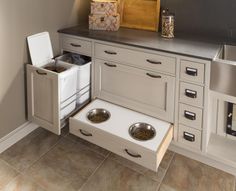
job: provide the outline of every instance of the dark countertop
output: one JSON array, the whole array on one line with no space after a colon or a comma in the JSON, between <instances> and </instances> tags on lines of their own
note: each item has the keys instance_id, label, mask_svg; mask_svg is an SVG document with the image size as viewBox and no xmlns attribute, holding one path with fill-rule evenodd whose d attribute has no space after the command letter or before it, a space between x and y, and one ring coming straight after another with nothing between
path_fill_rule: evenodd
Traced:
<instances>
[{"instance_id":1,"label":"dark countertop","mask_svg":"<svg viewBox=\"0 0 236 191\"><path fill-rule=\"evenodd\" d=\"M152 50L162 51L187 56L208 60L214 59L220 48L221 44L217 43L208 42L198 38L194 37L186 37L188 38L180 37L176 37L172 39L166 39L161 37L159 33L155 32L140 30L121 28L117 32L99 31L89 30L87 26L74 26L76 27L66 28L60 30L57 32L72 35L99 40L116 43L133 46L135 47L144 48Z\"/></svg>"}]
</instances>

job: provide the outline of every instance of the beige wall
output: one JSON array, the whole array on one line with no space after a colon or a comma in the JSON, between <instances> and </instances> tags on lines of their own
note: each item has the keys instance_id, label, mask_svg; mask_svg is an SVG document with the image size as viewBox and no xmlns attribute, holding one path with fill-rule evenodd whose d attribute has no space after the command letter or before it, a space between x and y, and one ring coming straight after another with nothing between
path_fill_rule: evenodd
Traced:
<instances>
[{"instance_id":1,"label":"beige wall","mask_svg":"<svg viewBox=\"0 0 236 191\"><path fill-rule=\"evenodd\" d=\"M89 0L0 0L0 138L9 133L26 122L25 81L24 64L28 62L28 53L26 43L26 36L43 31L49 31L50 33L55 55L59 53L59 42L57 30L64 27L75 25L86 20L87 20L87 15L89 3Z\"/></svg>"}]
</instances>

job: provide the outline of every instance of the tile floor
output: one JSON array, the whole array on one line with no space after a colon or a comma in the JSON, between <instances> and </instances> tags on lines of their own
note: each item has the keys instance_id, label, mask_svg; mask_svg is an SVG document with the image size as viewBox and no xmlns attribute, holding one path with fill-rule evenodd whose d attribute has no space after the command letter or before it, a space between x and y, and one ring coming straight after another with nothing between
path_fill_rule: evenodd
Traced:
<instances>
[{"instance_id":1,"label":"tile floor","mask_svg":"<svg viewBox=\"0 0 236 191\"><path fill-rule=\"evenodd\" d=\"M63 136L57 136L41 128L39 128L11 147L0 155L0 191L96 191L236 191L235 177L231 175L180 155L169 151L164 156L157 173L151 171L103 149L97 146L87 142L68 133L68 129L63 131Z\"/></svg>"}]
</instances>

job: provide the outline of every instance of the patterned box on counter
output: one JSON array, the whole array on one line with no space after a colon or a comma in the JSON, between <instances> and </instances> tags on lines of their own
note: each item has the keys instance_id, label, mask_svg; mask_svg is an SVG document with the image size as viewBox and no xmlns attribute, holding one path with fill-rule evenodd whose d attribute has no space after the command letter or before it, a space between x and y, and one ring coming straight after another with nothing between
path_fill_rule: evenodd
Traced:
<instances>
[{"instance_id":1,"label":"patterned box on counter","mask_svg":"<svg viewBox=\"0 0 236 191\"><path fill-rule=\"evenodd\" d=\"M118 14L114 15L89 15L89 29L94 30L102 30L113 31L117 31L119 29L120 25L120 15Z\"/></svg>"},{"instance_id":2,"label":"patterned box on counter","mask_svg":"<svg viewBox=\"0 0 236 191\"><path fill-rule=\"evenodd\" d=\"M91 3L91 14L96 15L94 14L107 15L116 15L117 13L117 1L113 0L93 0Z\"/></svg>"}]
</instances>

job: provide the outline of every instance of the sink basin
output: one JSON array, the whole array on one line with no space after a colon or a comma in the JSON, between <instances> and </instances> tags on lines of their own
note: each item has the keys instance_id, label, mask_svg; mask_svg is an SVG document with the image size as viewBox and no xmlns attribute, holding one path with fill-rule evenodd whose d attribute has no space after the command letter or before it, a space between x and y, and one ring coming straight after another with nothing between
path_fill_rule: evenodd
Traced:
<instances>
[{"instance_id":1,"label":"sink basin","mask_svg":"<svg viewBox=\"0 0 236 191\"><path fill-rule=\"evenodd\" d=\"M211 65L211 72L210 89L220 93L236 97L236 46L228 45L223 45L218 55Z\"/></svg>"}]
</instances>

